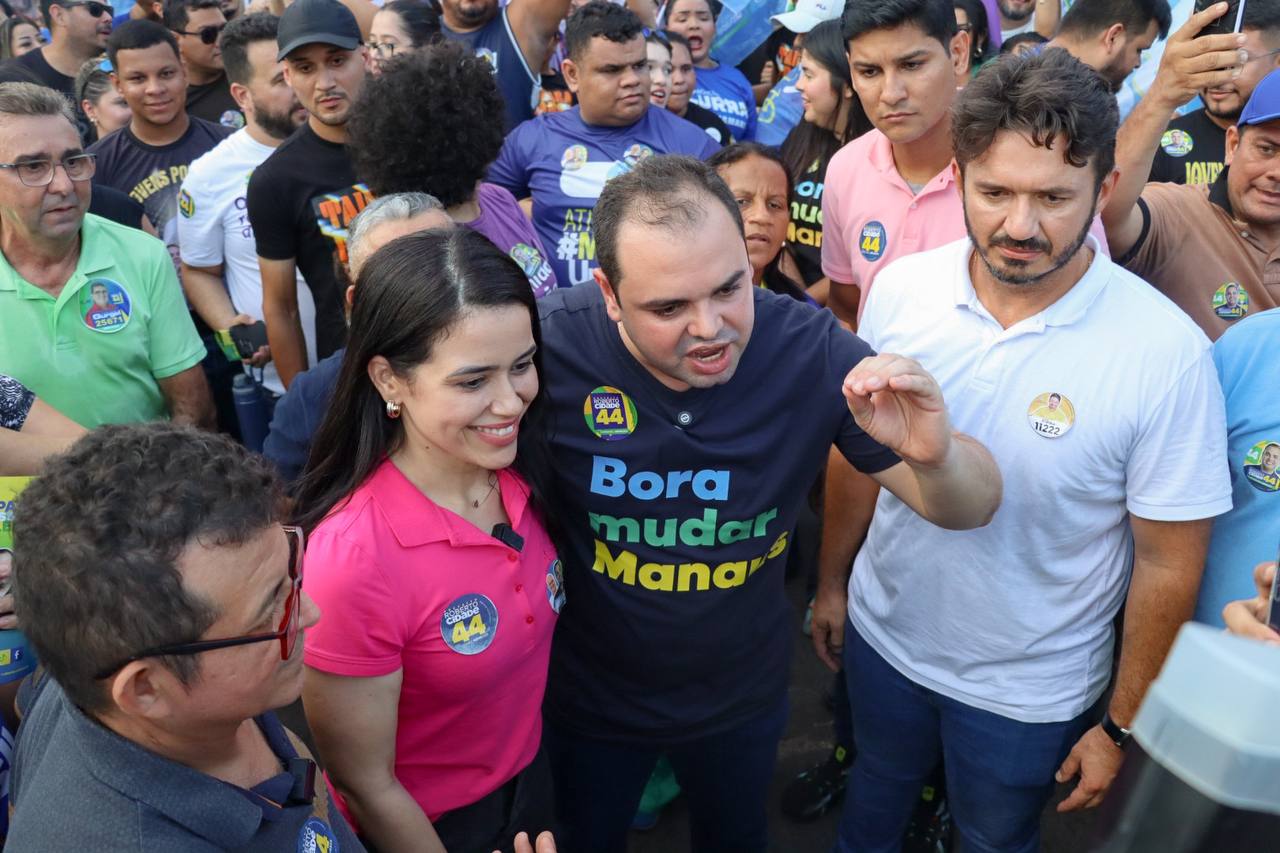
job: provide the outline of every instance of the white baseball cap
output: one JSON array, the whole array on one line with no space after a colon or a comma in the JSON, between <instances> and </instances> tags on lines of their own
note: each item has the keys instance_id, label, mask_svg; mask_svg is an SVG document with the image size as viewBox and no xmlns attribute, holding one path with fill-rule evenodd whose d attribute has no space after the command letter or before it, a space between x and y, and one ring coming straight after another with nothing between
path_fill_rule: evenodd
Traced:
<instances>
[{"instance_id":1,"label":"white baseball cap","mask_svg":"<svg viewBox=\"0 0 1280 853\"><path fill-rule=\"evenodd\" d=\"M844 0L796 0L793 11L772 16L770 20L795 33L807 33L819 23L840 18L844 8Z\"/></svg>"}]
</instances>

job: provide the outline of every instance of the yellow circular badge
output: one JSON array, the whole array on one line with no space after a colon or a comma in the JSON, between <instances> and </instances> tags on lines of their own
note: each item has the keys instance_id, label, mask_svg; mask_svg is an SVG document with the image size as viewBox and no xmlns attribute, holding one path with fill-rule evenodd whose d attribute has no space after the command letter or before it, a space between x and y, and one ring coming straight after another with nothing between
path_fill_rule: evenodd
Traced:
<instances>
[{"instance_id":1,"label":"yellow circular badge","mask_svg":"<svg viewBox=\"0 0 1280 853\"><path fill-rule=\"evenodd\" d=\"M634 432L637 424L637 410L631 399L620 390L611 386L600 386L593 390L587 397L584 403L584 417L591 432L600 438L610 441L626 438Z\"/></svg>"},{"instance_id":2,"label":"yellow circular badge","mask_svg":"<svg viewBox=\"0 0 1280 853\"><path fill-rule=\"evenodd\" d=\"M1046 392L1035 397L1028 410L1028 419L1033 431L1046 438L1060 438L1072 428L1075 418L1075 410L1071 401L1059 392Z\"/></svg>"}]
</instances>

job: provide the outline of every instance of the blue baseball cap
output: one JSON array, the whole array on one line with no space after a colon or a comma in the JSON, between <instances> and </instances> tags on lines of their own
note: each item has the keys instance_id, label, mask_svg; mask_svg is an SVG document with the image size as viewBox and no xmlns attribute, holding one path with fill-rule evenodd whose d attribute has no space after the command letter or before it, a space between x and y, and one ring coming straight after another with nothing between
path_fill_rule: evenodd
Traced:
<instances>
[{"instance_id":1,"label":"blue baseball cap","mask_svg":"<svg viewBox=\"0 0 1280 853\"><path fill-rule=\"evenodd\" d=\"M1257 125L1280 119L1280 68L1269 73L1258 83L1238 119L1237 126Z\"/></svg>"}]
</instances>

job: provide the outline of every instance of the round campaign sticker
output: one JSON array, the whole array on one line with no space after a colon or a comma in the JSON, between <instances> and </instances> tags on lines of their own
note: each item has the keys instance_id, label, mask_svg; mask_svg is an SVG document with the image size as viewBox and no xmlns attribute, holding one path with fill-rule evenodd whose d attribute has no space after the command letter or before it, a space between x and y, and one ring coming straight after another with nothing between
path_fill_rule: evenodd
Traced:
<instances>
[{"instance_id":1,"label":"round campaign sticker","mask_svg":"<svg viewBox=\"0 0 1280 853\"><path fill-rule=\"evenodd\" d=\"M496 74L498 70L498 57L496 52L490 48L484 47L476 48L475 55L485 60Z\"/></svg>"},{"instance_id":2,"label":"round campaign sticker","mask_svg":"<svg viewBox=\"0 0 1280 853\"><path fill-rule=\"evenodd\" d=\"M1183 157L1192 151L1194 143L1191 135L1185 131L1177 129L1172 129L1164 132L1161 138L1160 144L1165 153L1173 157Z\"/></svg>"},{"instance_id":3,"label":"round campaign sticker","mask_svg":"<svg viewBox=\"0 0 1280 853\"><path fill-rule=\"evenodd\" d=\"M242 113L237 110L227 110L222 113L219 122L221 126L237 129L244 127L245 123L245 119Z\"/></svg>"},{"instance_id":4,"label":"round campaign sticker","mask_svg":"<svg viewBox=\"0 0 1280 853\"><path fill-rule=\"evenodd\" d=\"M577 144L567 147L562 155L561 166L563 171L575 171L582 168L588 162L588 152L585 146L581 144Z\"/></svg>"},{"instance_id":5,"label":"round campaign sticker","mask_svg":"<svg viewBox=\"0 0 1280 853\"><path fill-rule=\"evenodd\" d=\"M1075 418L1074 406L1068 398L1057 392L1046 392L1035 397L1028 410L1028 420L1033 430L1038 434L1047 438L1058 438L1064 435L1072 428Z\"/></svg>"},{"instance_id":6,"label":"round campaign sticker","mask_svg":"<svg viewBox=\"0 0 1280 853\"><path fill-rule=\"evenodd\" d=\"M637 165L650 157L654 155L652 148L645 144L637 143L630 146L623 156L623 160L629 167L633 168Z\"/></svg>"},{"instance_id":7,"label":"round campaign sticker","mask_svg":"<svg viewBox=\"0 0 1280 853\"><path fill-rule=\"evenodd\" d=\"M340 849L338 839L330 826L322 820L313 816L305 822L298 836L297 853L340 853Z\"/></svg>"},{"instance_id":8,"label":"round campaign sticker","mask_svg":"<svg viewBox=\"0 0 1280 853\"><path fill-rule=\"evenodd\" d=\"M446 607L441 620L441 631L444 641L453 651L466 655L480 654L490 646L495 636L498 625L498 614L495 606L489 598L481 594L472 593L458 597Z\"/></svg>"},{"instance_id":9,"label":"round campaign sticker","mask_svg":"<svg viewBox=\"0 0 1280 853\"><path fill-rule=\"evenodd\" d=\"M1249 296L1245 288L1236 282L1227 282L1218 288L1213 295L1212 302L1214 313L1220 318L1226 320L1234 320L1242 318L1249 312Z\"/></svg>"},{"instance_id":10,"label":"round campaign sticker","mask_svg":"<svg viewBox=\"0 0 1280 853\"><path fill-rule=\"evenodd\" d=\"M599 386L589 394L584 403L584 417L591 432L600 438L611 441L625 438L633 433L637 425L637 412L634 404L628 396L620 390L611 386Z\"/></svg>"},{"instance_id":11,"label":"round campaign sticker","mask_svg":"<svg viewBox=\"0 0 1280 853\"><path fill-rule=\"evenodd\" d=\"M564 587L563 569L562 562L556 557L549 566L545 579L547 594L549 603L554 612L560 613L566 599Z\"/></svg>"},{"instance_id":12,"label":"round campaign sticker","mask_svg":"<svg viewBox=\"0 0 1280 853\"><path fill-rule=\"evenodd\" d=\"M1269 493L1280 492L1280 441L1264 440L1255 444L1245 456L1243 467L1244 475L1251 486L1260 491Z\"/></svg>"},{"instance_id":13,"label":"round campaign sticker","mask_svg":"<svg viewBox=\"0 0 1280 853\"><path fill-rule=\"evenodd\" d=\"M873 262L879 260L887 249L887 234L883 225L877 221L869 221L862 227L858 246L861 255L868 261Z\"/></svg>"},{"instance_id":14,"label":"round campaign sticker","mask_svg":"<svg viewBox=\"0 0 1280 853\"><path fill-rule=\"evenodd\" d=\"M89 281L80 291L79 304L84 324L90 329L97 332L107 334L118 332L129 323L132 309L130 297L125 289L117 282L103 278L97 278Z\"/></svg>"}]
</instances>

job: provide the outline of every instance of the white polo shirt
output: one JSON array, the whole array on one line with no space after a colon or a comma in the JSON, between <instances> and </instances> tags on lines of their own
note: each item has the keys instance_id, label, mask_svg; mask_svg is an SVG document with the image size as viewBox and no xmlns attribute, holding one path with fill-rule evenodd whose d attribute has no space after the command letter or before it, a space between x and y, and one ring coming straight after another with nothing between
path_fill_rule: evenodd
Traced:
<instances>
[{"instance_id":1,"label":"white polo shirt","mask_svg":"<svg viewBox=\"0 0 1280 853\"><path fill-rule=\"evenodd\" d=\"M1024 722L1068 721L1089 708L1103 692L1110 676L1114 618L1126 595L1134 551L1127 513L1150 520L1179 521L1213 517L1231 509L1223 399L1207 338L1175 305L1140 279L1114 264L1090 237L1095 256L1085 276L1052 306L1004 330L979 301L969 277L969 240L900 259L879 273L858 332L877 351L912 356L937 378L954 426L988 446L1004 475L1003 503L989 526L971 531L946 531L923 520L887 491L882 489L866 542L855 560L849 588L849 614L861 636L906 678L957 701Z\"/></svg>"},{"instance_id":2,"label":"white polo shirt","mask_svg":"<svg viewBox=\"0 0 1280 853\"><path fill-rule=\"evenodd\" d=\"M246 200L248 181L251 174L275 149L257 142L244 127L225 139L191 164L179 198L178 229L182 260L192 267L223 266L223 276L233 305L237 311L262 321L262 285L254 234L248 218ZM317 362L315 338L315 305L310 289L298 273L297 280L297 299L299 319L304 335L309 365ZM270 361L263 370L263 384L278 395L285 392L274 363Z\"/></svg>"}]
</instances>

